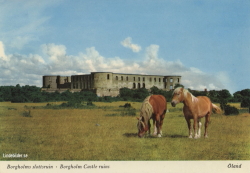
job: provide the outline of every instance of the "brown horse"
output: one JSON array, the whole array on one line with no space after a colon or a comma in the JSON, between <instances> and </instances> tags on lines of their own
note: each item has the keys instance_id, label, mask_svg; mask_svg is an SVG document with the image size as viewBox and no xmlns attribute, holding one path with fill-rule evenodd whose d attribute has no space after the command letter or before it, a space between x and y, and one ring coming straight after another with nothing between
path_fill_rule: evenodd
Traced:
<instances>
[{"instance_id":1,"label":"brown horse","mask_svg":"<svg viewBox=\"0 0 250 173\"><path fill-rule=\"evenodd\" d=\"M211 102L209 98L205 96L200 96L196 97L192 95L189 91L181 87L174 89L172 101L171 103L174 108L178 103L182 102L184 104L183 111L189 130L189 138L192 138L191 122L190 119L193 119L194 123L193 125L194 131L194 138L200 138L201 128L202 123L201 122L201 118L205 117L205 130L204 137L208 137L207 132L208 122L209 124L210 118L211 113L212 115L212 110L214 109L216 113L220 113L221 109L217 106ZM197 122L198 124L198 134L197 131Z\"/></svg>"},{"instance_id":2,"label":"brown horse","mask_svg":"<svg viewBox=\"0 0 250 173\"><path fill-rule=\"evenodd\" d=\"M138 136L141 137L142 137L148 130L150 135L150 129L151 125L150 123L150 119L153 119L153 124L155 128L154 133L155 136L157 134L158 138L162 136L162 128L163 122L165 115L167 107L167 103L165 97L161 95L150 95L152 96L148 96L143 102L141 107L140 116L138 119L137 128L138 126ZM156 125L155 123L156 121Z\"/></svg>"}]
</instances>

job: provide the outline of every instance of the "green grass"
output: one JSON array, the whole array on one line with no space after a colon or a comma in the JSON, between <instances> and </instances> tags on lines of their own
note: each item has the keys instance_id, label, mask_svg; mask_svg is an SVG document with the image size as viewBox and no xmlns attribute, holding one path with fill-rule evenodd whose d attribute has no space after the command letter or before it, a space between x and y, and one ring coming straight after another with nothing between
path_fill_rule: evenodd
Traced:
<instances>
[{"instance_id":1,"label":"green grass","mask_svg":"<svg viewBox=\"0 0 250 173\"><path fill-rule=\"evenodd\" d=\"M250 160L250 114L246 113L242 113L237 116L226 116L217 114L213 114L208 129L209 138L191 139L187 138L188 132L186 123L182 113L182 106L181 104L174 108L168 105L169 111L166 115L163 126L163 137L159 138L148 136L141 138L137 138L136 119L139 115L141 103L131 103L132 107L136 110L136 115L127 115L128 110L119 107L119 105L123 105L127 102L121 102L105 103L95 102L95 107L80 109L44 109L47 103L29 103L23 104L3 102L0 106L0 160L18 160L20 159L3 158L2 154L11 154L15 153L24 154L28 154L28 158L23 158L19 160L102 160L199 160ZM53 103L53 105L59 105L62 103ZM202 133L204 133L204 126L202 126ZM204 118L202 122L204 125Z\"/></svg>"}]
</instances>

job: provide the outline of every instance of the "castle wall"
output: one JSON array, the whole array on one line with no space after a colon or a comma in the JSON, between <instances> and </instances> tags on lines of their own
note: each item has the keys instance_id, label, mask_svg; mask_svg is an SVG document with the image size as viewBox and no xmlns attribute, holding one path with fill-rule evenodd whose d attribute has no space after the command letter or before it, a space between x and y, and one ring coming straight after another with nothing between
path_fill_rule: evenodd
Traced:
<instances>
[{"instance_id":1,"label":"castle wall","mask_svg":"<svg viewBox=\"0 0 250 173\"><path fill-rule=\"evenodd\" d=\"M88 74L89 75L75 75L71 76L71 89L88 89L93 88L93 81L92 76Z\"/></svg>"},{"instance_id":2,"label":"castle wall","mask_svg":"<svg viewBox=\"0 0 250 173\"><path fill-rule=\"evenodd\" d=\"M156 80L154 83L154 79L151 78L155 76L151 76L141 75L125 74L113 74L113 86L115 86L117 88L121 88L126 87L132 89L144 88L148 89L152 87L154 85L160 88L162 88L162 84Z\"/></svg>"},{"instance_id":3,"label":"castle wall","mask_svg":"<svg viewBox=\"0 0 250 173\"><path fill-rule=\"evenodd\" d=\"M71 82L71 77L69 76L58 76L58 84L72 83Z\"/></svg>"},{"instance_id":4,"label":"castle wall","mask_svg":"<svg viewBox=\"0 0 250 173\"><path fill-rule=\"evenodd\" d=\"M65 88L70 89L71 85L71 77L69 76L43 76L43 88L49 88L53 90L56 89Z\"/></svg>"},{"instance_id":5,"label":"castle wall","mask_svg":"<svg viewBox=\"0 0 250 173\"><path fill-rule=\"evenodd\" d=\"M171 90L174 89L175 84L180 84L181 82L181 76L165 76L165 87L167 90Z\"/></svg>"},{"instance_id":6,"label":"castle wall","mask_svg":"<svg viewBox=\"0 0 250 173\"><path fill-rule=\"evenodd\" d=\"M169 90L174 89L175 84L180 84L181 80L181 76L170 76L150 75L130 74L126 74L107 72L91 72L91 74L81 75L72 75L71 77L63 76L65 77L55 76L43 76L43 87L46 88L49 86L52 89L66 88L70 88L72 92L84 90L95 92L99 96L115 96L119 95L119 89L125 87L130 89L134 89L143 88L149 89L154 86L160 89L165 90Z\"/></svg>"}]
</instances>

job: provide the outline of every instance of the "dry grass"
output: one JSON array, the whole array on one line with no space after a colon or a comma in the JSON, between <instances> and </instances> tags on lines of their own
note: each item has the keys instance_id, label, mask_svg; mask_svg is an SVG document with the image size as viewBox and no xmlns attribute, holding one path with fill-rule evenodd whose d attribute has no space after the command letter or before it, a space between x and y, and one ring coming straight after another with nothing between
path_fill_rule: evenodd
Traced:
<instances>
[{"instance_id":1,"label":"dry grass","mask_svg":"<svg viewBox=\"0 0 250 173\"><path fill-rule=\"evenodd\" d=\"M209 139L200 138L196 140L187 138L187 126L181 110L182 104L175 108L168 105L170 112L168 112L163 125L163 138L156 138L148 136L141 139L137 137L136 120L135 116L121 116L119 113L125 109L118 106L123 105L127 102L101 103L94 103L97 107L90 109L60 109L56 110L50 109L41 109L48 103L24 103L26 104L4 102L0 104L0 145L1 143L0 153L5 154L15 153L28 154L28 158L22 160L250 160L250 133L249 129L250 125L250 115L246 113L235 116L228 116L213 114L211 118L211 122L209 126ZM138 116L141 103L131 103L133 107L137 110L136 116ZM30 110L30 117L23 116L23 112ZM0 157L1 160L14 160L1 157ZM56 105L61 103L52 103ZM201 131L204 132L204 126ZM25 108L25 104L29 109Z\"/></svg>"}]
</instances>

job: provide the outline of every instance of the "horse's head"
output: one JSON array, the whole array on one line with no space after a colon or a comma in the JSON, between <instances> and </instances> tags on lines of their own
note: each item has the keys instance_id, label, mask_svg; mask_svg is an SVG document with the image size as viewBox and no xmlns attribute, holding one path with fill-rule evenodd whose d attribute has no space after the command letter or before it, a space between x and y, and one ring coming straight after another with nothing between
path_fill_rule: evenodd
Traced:
<instances>
[{"instance_id":1,"label":"horse's head","mask_svg":"<svg viewBox=\"0 0 250 173\"><path fill-rule=\"evenodd\" d=\"M179 87L174 90L172 99L171 104L174 108L178 103L183 102L184 98L184 88L180 87Z\"/></svg>"},{"instance_id":2,"label":"horse's head","mask_svg":"<svg viewBox=\"0 0 250 173\"><path fill-rule=\"evenodd\" d=\"M145 124L144 119L142 116L136 119L138 119L137 127L138 129L138 135L139 137L143 137L144 135L147 131L148 130Z\"/></svg>"}]
</instances>

